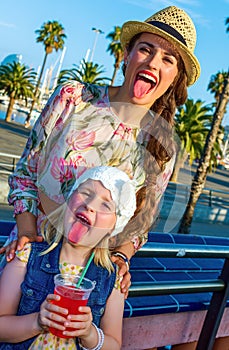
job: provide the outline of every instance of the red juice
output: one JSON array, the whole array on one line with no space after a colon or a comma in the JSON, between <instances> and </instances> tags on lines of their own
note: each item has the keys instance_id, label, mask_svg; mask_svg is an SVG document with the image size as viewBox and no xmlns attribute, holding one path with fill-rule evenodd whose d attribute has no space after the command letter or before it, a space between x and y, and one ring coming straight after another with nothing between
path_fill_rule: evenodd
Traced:
<instances>
[{"instance_id":1,"label":"red juice","mask_svg":"<svg viewBox=\"0 0 229 350\"><path fill-rule=\"evenodd\" d=\"M56 294L60 296L60 300L56 301L52 301L52 303L61 307L68 309L68 314L76 315L81 313L78 311L79 306L86 306L87 304L88 299L85 299L85 290L81 290L72 286L65 285L65 286L61 285L55 287L54 294ZM51 333L59 337L64 338L71 338L71 337L63 335L62 331L58 329L51 327L49 329ZM69 331L73 331L76 329L70 328L65 329ZM59 314L59 315L64 316L63 314ZM88 293L87 290L86 293Z\"/></svg>"}]
</instances>

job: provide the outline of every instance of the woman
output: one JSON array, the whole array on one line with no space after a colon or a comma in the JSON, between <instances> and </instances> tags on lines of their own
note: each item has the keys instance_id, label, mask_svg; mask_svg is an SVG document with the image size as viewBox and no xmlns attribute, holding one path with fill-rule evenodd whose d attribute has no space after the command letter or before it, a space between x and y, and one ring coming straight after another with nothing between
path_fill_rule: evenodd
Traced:
<instances>
[{"instance_id":1,"label":"woman","mask_svg":"<svg viewBox=\"0 0 229 350\"><path fill-rule=\"evenodd\" d=\"M125 225L134 214L136 208L135 185L123 171L113 167L102 166L88 169L76 180L66 202L49 215L43 234L46 242L40 243L27 244L23 251L19 252L13 261L5 266L0 282L0 349L44 349L80 349L84 350L95 349L120 350L122 341L122 321L124 305L124 295L118 290L119 280L116 275L115 266L111 263L108 245L109 238L115 236L122 231ZM80 305L80 313L76 307L69 311L69 307L64 298L76 281L75 276L82 273L86 272L85 277L91 281L94 288L89 297L87 306ZM54 288L54 281L59 273L67 275L70 287L62 293L53 294ZM77 299L70 304L77 303Z\"/></svg>"},{"instance_id":2,"label":"woman","mask_svg":"<svg viewBox=\"0 0 229 350\"><path fill-rule=\"evenodd\" d=\"M54 205L64 200L63 193L68 193L72 184L84 168L99 165L108 165L120 168L136 181L138 215L125 228L126 240L113 242L112 248L122 254L114 254L114 261L121 266L120 275L125 274L122 284L122 291L126 292L131 282L126 275L126 264L131 257L147 240L147 233L155 218L158 203L166 187L173 169L175 150L172 133L174 116L177 106L182 105L187 97L187 86L191 85L199 78L200 66L194 54L196 35L194 24L188 15L182 10L173 5L156 13L144 22L130 21L122 25L121 42L124 49L124 83L120 86L98 86L76 82L70 82L63 86L59 86L50 98L40 117L33 128L24 152L15 172L9 179L10 188L9 203L14 206L18 232L20 239L16 249L21 249L25 241L32 240L40 233L40 224ZM7 252L8 261L14 257L15 242Z\"/></svg>"}]
</instances>

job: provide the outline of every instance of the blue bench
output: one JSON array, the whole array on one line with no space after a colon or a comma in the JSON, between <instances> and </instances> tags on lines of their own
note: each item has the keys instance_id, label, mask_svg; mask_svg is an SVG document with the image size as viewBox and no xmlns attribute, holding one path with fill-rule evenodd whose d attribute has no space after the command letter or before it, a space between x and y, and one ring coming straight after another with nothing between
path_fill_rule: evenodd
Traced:
<instances>
[{"instance_id":1,"label":"blue bench","mask_svg":"<svg viewBox=\"0 0 229 350\"><path fill-rule=\"evenodd\" d=\"M0 246L3 245L9 235L15 224L16 223L12 221L8 221L2 220L0 222Z\"/></svg>"},{"instance_id":2,"label":"blue bench","mask_svg":"<svg viewBox=\"0 0 229 350\"><path fill-rule=\"evenodd\" d=\"M124 319L124 338L123 349L145 349L150 347L163 346L170 344L184 343L198 340L205 316L210 304L213 295L212 291L195 292L196 286L204 281L209 281L209 284L215 282L215 288L218 289L217 282L220 275L226 259L222 258L185 257L185 250L181 251L175 257L171 257L169 250L177 246L186 247L203 247L207 252L209 247L215 247L222 250L227 249L227 257L229 257L229 239L220 237L184 235L182 234L156 233L150 232L148 242L144 247L144 251L149 247L156 247L155 252L149 253L150 257L143 256L140 251L131 260L131 269L132 283L129 296L125 302ZM131 293L131 290L142 284L145 288L149 285L150 292L146 289L145 296L143 291ZM168 248L168 257L160 256L160 245ZM229 335L229 326L225 329L220 329L217 336L222 336ZM170 288L184 284L184 289L180 288L175 294ZM160 289L164 282L168 288ZM214 325L208 323L208 327L212 330ZM212 348L202 347L197 349L206 350ZM190 284L185 290L185 283ZM222 256L226 256L226 252L222 252ZM226 307L229 306L229 300L227 300ZM193 287L194 291L188 292ZM229 320L229 311L228 316L227 325ZM152 291L155 287L156 292ZM138 335L142 333L142 337Z\"/></svg>"},{"instance_id":3,"label":"blue bench","mask_svg":"<svg viewBox=\"0 0 229 350\"><path fill-rule=\"evenodd\" d=\"M159 257L140 257L134 256L131 260L131 267L132 285L136 282L143 282L147 283L151 282L174 281L197 281L214 279L218 278L224 263L224 259L206 258L187 258L177 257L173 258ZM194 294L181 294L147 296L135 297L129 297L125 304L125 309L124 316L129 317L171 312L177 312L199 310L207 310L212 294L212 292ZM207 236L195 236L179 234L157 233L149 233L149 243L155 243L182 244L191 244L208 246L211 245L229 246L229 239L225 238L219 238Z\"/></svg>"}]
</instances>

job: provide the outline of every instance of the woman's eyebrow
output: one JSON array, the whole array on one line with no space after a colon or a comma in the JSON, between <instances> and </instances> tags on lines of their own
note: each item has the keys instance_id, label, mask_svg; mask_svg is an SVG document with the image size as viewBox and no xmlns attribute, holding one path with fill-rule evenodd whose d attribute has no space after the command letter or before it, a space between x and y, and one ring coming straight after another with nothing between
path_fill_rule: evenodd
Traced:
<instances>
[{"instance_id":1,"label":"woman's eyebrow","mask_svg":"<svg viewBox=\"0 0 229 350\"><path fill-rule=\"evenodd\" d=\"M145 44L150 47L153 48L154 48L155 45L145 41L139 41L139 44Z\"/></svg>"},{"instance_id":2,"label":"woman's eyebrow","mask_svg":"<svg viewBox=\"0 0 229 350\"><path fill-rule=\"evenodd\" d=\"M146 41L139 41L139 44L144 44L150 47L150 48L154 48L155 46L155 45L150 43ZM168 50L170 49L163 49L166 55L167 55L171 56L176 57L175 55L176 54L170 51Z\"/></svg>"}]
</instances>

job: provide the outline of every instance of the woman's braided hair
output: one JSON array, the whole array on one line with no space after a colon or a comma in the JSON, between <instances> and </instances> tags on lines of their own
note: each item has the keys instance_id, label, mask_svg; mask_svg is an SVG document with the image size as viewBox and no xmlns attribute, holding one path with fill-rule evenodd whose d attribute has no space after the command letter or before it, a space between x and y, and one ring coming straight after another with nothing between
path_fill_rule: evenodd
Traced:
<instances>
[{"instance_id":1,"label":"woman's braided hair","mask_svg":"<svg viewBox=\"0 0 229 350\"><path fill-rule=\"evenodd\" d=\"M178 74L172 84L162 96L156 100L151 108L154 114L154 118L152 120L151 128L149 131L149 139L146 148L144 163L144 169L146 173L146 180L145 184L137 193L137 208L134 215L126 226L123 233L121 235L117 235L116 245L122 244L125 236L125 241L128 241L134 237L138 236L139 238L149 231L155 217L155 212L157 205L155 194L156 183L158 175L162 173L165 168L166 163L169 162L174 155L175 151L175 144L173 136L174 117L177 107L185 103L187 96L187 77L182 59L178 55ZM126 51L130 52L141 33L133 37L128 46ZM123 69L124 77L125 75L126 66L124 62Z\"/></svg>"}]
</instances>

